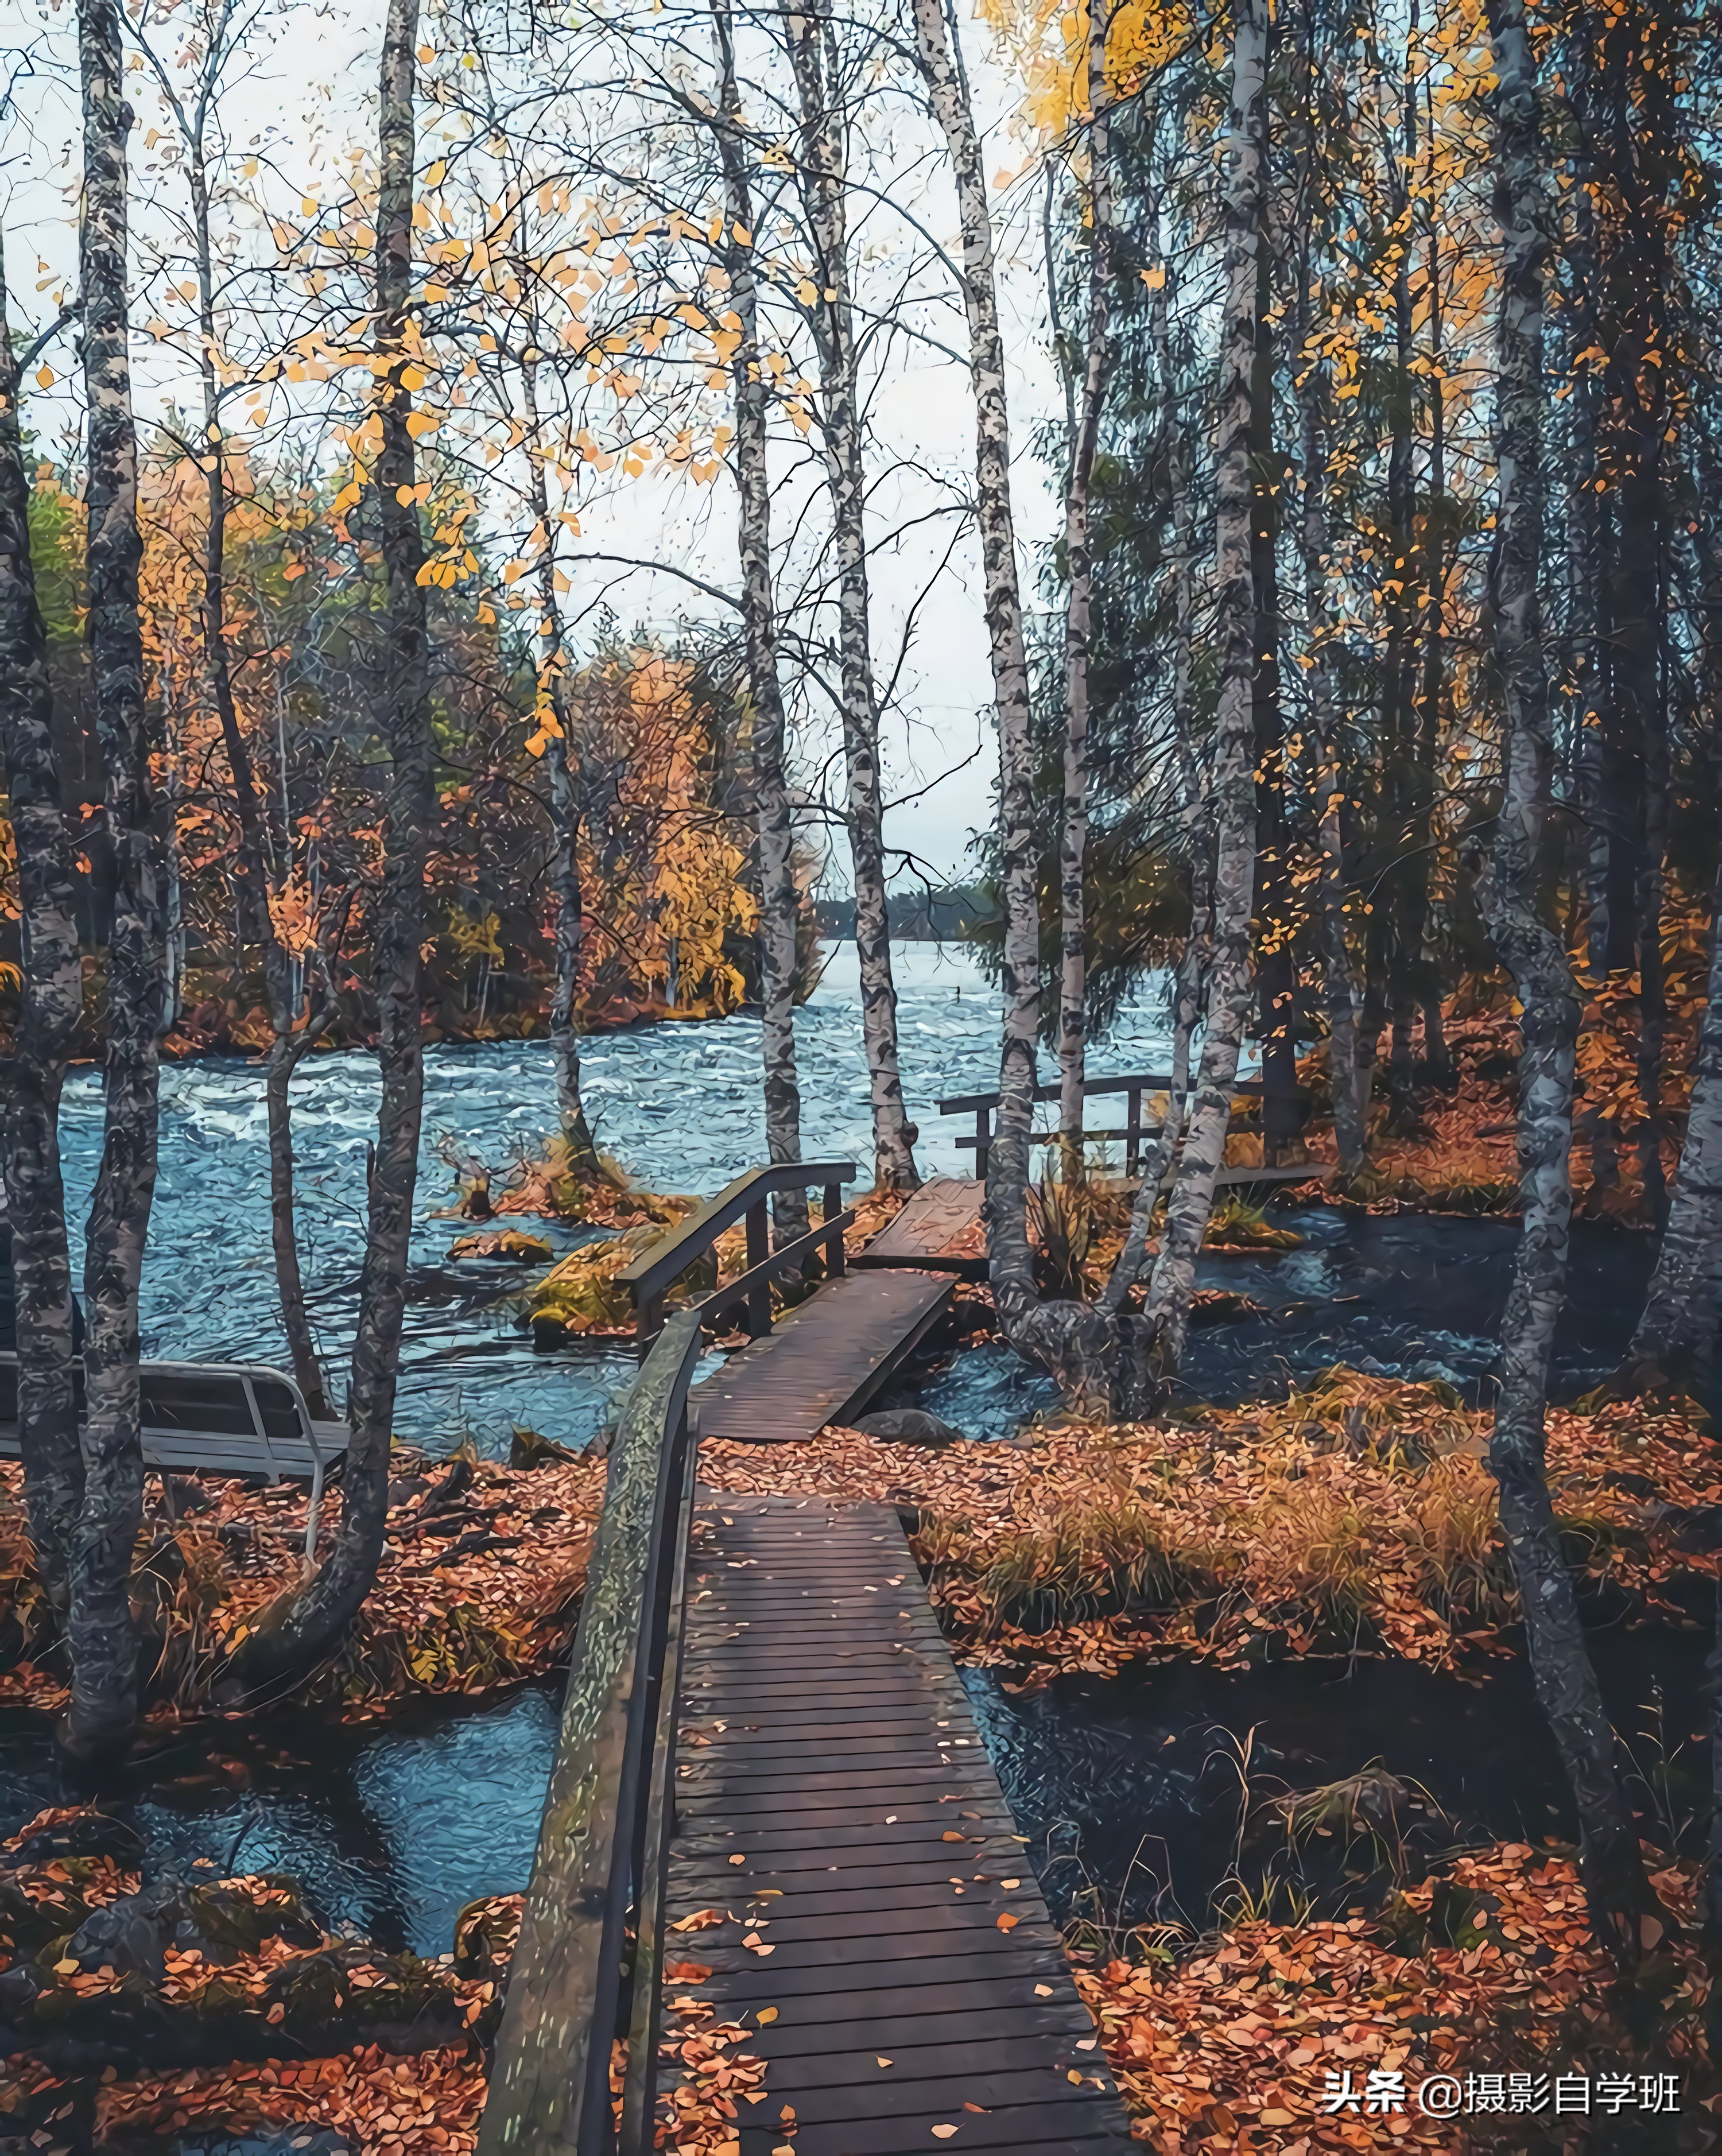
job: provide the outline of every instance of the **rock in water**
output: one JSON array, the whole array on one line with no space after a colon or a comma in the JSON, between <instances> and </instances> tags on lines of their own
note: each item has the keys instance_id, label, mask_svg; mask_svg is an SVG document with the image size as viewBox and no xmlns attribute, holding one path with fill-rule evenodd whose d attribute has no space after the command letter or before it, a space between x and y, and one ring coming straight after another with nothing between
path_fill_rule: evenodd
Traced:
<instances>
[{"instance_id":1,"label":"rock in water","mask_svg":"<svg viewBox=\"0 0 1722 2156\"><path fill-rule=\"evenodd\" d=\"M966 1440L966 1433L935 1415L921 1409L908 1409L884 1411L864 1417L852 1426L863 1434L882 1441L937 1445Z\"/></svg>"}]
</instances>

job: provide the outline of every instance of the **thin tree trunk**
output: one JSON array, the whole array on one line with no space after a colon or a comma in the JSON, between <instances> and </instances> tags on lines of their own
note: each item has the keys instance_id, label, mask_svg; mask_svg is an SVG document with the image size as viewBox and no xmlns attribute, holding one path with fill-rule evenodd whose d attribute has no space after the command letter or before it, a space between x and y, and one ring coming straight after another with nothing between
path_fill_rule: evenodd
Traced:
<instances>
[{"instance_id":1,"label":"thin tree trunk","mask_svg":"<svg viewBox=\"0 0 1722 2156\"><path fill-rule=\"evenodd\" d=\"M1161 398L1161 438L1167 470L1174 540L1173 577L1174 630L1171 745L1178 777L1181 825L1191 887L1191 927L1176 972L1172 997L1173 1044L1167 1109L1155 1149L1134 1199L1125 1240L1099 1302L1104 1312L1120 1314L1141 1273L1161 1186L1176 1157L1187 1111L1191 1052L1212 955L1212 909L1202 782L1191 732L1191 662L1194 605L1193 534L1188 454L1178 414L1178 391L1170 336L1169 267L1157 246L1151 275L1150 332ZM1125 1378L1125 1390L1140 1393L1141 1373L1132 1371Z\"/></svg>"},{"instance_id":2,"label":"thin tree trunk","mask_svg":"<svg viewBox=\"0 0 1722 2156\"><path fill-rule=\"evenodd\" d=\"M1320 853L1319 897L1329 1070L1339 1164L1343 1175L1356 1176L1366 1163L1366 1131L1356 1086L1356 998L1345 914L1345 864L1341 806L1344 798L1332 668L1332 621L1328 604L1329 551L1326 496L1329 442L1326 373L1324 362L1305 349L1300 397L1304 418L1303 511L1300 531L1304 586L1309 728L1313 753Z\"/></svg>"},{"instance_id":3,"label":"thin tree trunk","mask_svg":"<svg viewBox=\"0 0 1722 2156\"><path fill-rule=\"evenodd\" d=\"M79 0L79 38L84 118L84 167L79 239L87 418L87 577L92 696L105 768L105 813L115 869L105 1027L104 1147L86 1233L85 1486L73 1549L69 1625L73 1686L62 1741L78 1758L110 1757L127 1744L137 1708L136 1640L129 1607L131 1560L141 1512L144 1470L140 1432L138 1291L156 1171L159 1057L165 968L160 860L152 827L138 585L141 546L137 516L137 469L128 352L126 138L133 116L124 96L120 18L112 0Z\"/></svg>"},{"instance_id":4,"label":"thin tree trunk","mask_svg":"<svg viewBox=\"0 0 1722 2156\"><path fill-rule=\"evenodd\" d=\"M383 1547L392 1422L423 1113L423 1079L420 975L433 801L423 545L413 491L417 477L406 381L419 348L408 312L412 268L418 0L389 0L382 56L376 343L382 438L373 474L384 574L386 639L378 716L392 764L383 873L372 935L382 1096L368 1196L367 1232L347 1405L351 1436L343 1475L341 1522L325 1560L296 1597L242 1645L233 1664L235 1680L249 1691L298 1676L337 1645L372 1584Z\"/></svg>"},{"instance_id":5,"label":"thin tree trunk","mask_svg":"<svg viewBox=\"0 0 1722 2156\"><path fill-rule=\"evenodd\" d=\"M1445 526L1447 485L1447 426L1443 377L1446 366L1439 239L1432 207L1438 198L1432 67L1422 71L1426 96L1425 128L1427 192L1425 218L1425 285L1429 326L1429 370L1427 377L1430 417L1429 457L1424 516L1423 579L1423 676L1418 729L1420 784L1424 809L1422 838L1430 839L1438 788L1437 762L1448 697L1443 624L1448 569ZM1440 977L1434 970L1426 950L1432 855L1420 855L1417 891L1419 955L1426 975L1423 994L1425 1073L1431 1086L1449 1091L1456 1078L1442 1021Z\"/></svg>"},{"instance_id":6,"label":"thin tree trunk","mask_svg":"<svg viewBox=\"0 0 1722 2156\"><path fill-rule=\"evenodd\" d=\"M1177 1155L1188 1097L1191 1053L1195 1026L1199 1018L1203 962L1201 947L1193 936L1181 957L1175 978L1173 1045L1166 1110L1153 1152L1145 1164L1120 1250L1099 1301L1099 1309L1115 1317L1120 1314L1141 1272L1161 1186Z\"/></svg>"},{"instance_id":7,"label":"thin tree trunk","mask_svg":"<svg viewBox=\"0 0 1722 2156\"><path fill-rule=\"evenodd\" d=\"M912 0L918 54L933 116L944 135L956 182L961 241L961 285L970 337L971 382L976 418L976 510L999 744L999 824L1006 919L1002 964L1003 1012L1000 1091L984 1205L991 1281L999 1320L1007 1338L1014 1337L1038 1302L1027 1222L1027 1192L1041 988L1033 789L1033 763L1028 674L1009 481L1009 429L992 233L981 156L957 38L942 0Z\"/></svg>"},{"instance_id":8,"label":"thin tree trunk","mask_svg":"<svg viewBox=\"0 0 1722 2156\"><path fill-rule=\"evenodd\" d=\"M1700 1389L1708 1379L1722 1315L1722 876L1719 876L1713 899L1709 999L1700 1036L1685 1135L1656 1266L1623 1366L1622 1381L1634 1391L1681 1384Z\"/></svg>"},{"instance_id":9,"label":"thin tree trunk","mask_svg":"<svg viewBox=\"0 0 1722 2156\"><path fill-rule=\"evenodd\" d=\"M1392 841L1397 858L1391 879L1391 981L1389 1085L1393 1131L1402 1136L1416 1131L1414 1029L1421 985L1425 860L1422 845L1424 809L1414 677L1417 562L1414 558L1415 494L1413 470L1412 323L1410 275L1412 245L1410 192L1417 150L1416 106L1408 47L1399 154L1389 161L1389 198L1397 232L1394 284L1395 372L1387 481L1389 529L1393 551L1383 702L1384 746L1395 776ZM1417 0L1412 0L1409 28L1414 44L1417 23Z\"/></svg>"},{"instance_id":10,"label":"thin tree trunk","mask_svg":"<svg viewBox=\"0 0 1722 2156\"><path fill-rule=\"evenodd\" d=\"M1594 1926L1622 1960L1637 1958L1638 1914L1657 1906L1646 1881L1632 1819L1614 1765L1614 1738L1596 1683L1546 1485L1545 1419L1549 1355L1564 1297L1570 1240L1571 1106L1579 1006L1562 941L1539 912L1539 857L1550 800L1553 754L1539 600L1545 511L1543 340L1550 215L1543 174L1536 64L1522 0L1489 0L1488 17L1497 78L1494 205L1502 237L1501 292L1497 336L1499 505L1493 582L1494 655L1505 704L1505 796L1478 894L1497 950L1511 971L1522 1008L1519 1121L1524 1224L1501 1332L1503 1375L1489 1459L1524 1613L1534 1680L1573 1790L1581 1831L1581 1868Z\"/></svg>"},{"instance_id":11,"label":"thin tree trunk","mask_svg":"<svg viewBox=\"0 0 1722 2156\"><path fill-rule=\"evenodd\" d=\"M730 240L724 256L741 332L731 361L735 414L735 457L740 507L739 542L746 672L751 701L756 805L760 844L761 1000L765 1116L769 1158L774 1164L802 1159L799 1095L793 1021L797 897L792 859L792 819L786 774L787 722L777 665L771 547L771 490L768 465L766 374L759 343L751 202L746 164L732 22L728 0L712 0L720 79L720 116L716 135L725 174ZM780 1244L807 1233L809 1218L805 1192L793 1190L774 1198L774 1229Z\"/></svg>"},{"instance_id":12,"label":"thin tree trunk","mask_svg":"<svg viewBox=\"0 0 1722 2156\"><path fill-rule=\"evenodd\" d=\"M53 742L53 697L45 628L38 603L29 543L28 479L20 422L20 368L6 319L3 252L0 253L0 746L3 746L8 804L18 868L23 981L11 1050L0 1063L0 1132L11 1232L18 1366L16 1419L28 1515L39 1573L50 1602L63 1612L69 1599L71 1542L82 1501L84 1473L75 1405L73 1303L57 1118L64 1074L82 1011L82 972L77 927L77 896Z\"/></svg>"},{"instance_id":13,"label":"thin tree trunk","mask_svg":"<svg viewBox=\"0 0 1722 2156\"><path fill-rule=\"evenodd\" d=\"M572 737L572 714L566 691L567 651L556 571L537 388L537 371L542 362L535 340L520 367L531 506L537 530L544 535L536 568L540 619L536 649L539 691L548 707L546 753L551 773L556 901L554 982L549 1024L560 1120L574 1167L588 1173L597 1167L596 1152L582 1097L577 1006L582 937L582 900L578 852L582 810L581 760Z\"/></svg>"},{"instance_id":14,"label":"thin tree trunk","mask_svg":"<svg viewBox=\"0 0 1722 2156\"><path fill-rule=\"evenodd\" d=\"M1092 479L1112 359L1112 221L1109 104L1105 60L1110 13L1105 0L1092 0L1087 59L1089 245L1087 344L1080 415L1066 485L1064 538L1068 585L1064 640L1065 706L1063 815L1059 854L1060 947L1058 1050L1061 1147L1064 1178L1080 1181L1084 1174L1084 1090L1087 1038L1086 971L1087 931L1084 865L1089 823L1090 661L1095 590L1089 521Z\"/></svg>"},{"instance_id":15,"label":"thin tree trunk","mask_svg":"<svg viewBox=\"0 0 1722 2156\"><path fill-rule=\"evenodd\" d=\"M207 109L202 104L193 115L179 114L187 143L197 275L200 362L207 491L202 611L205 664L233 783L239 832L234 901L240 929L236 993L241 1009L245 1004L244 948L252 942L260 953L272 1037L265 1076L273 1250L279 1306L295 1378L314 1417L328 1414L324 1378L307 1318L298 1245L290 1106L290 1075L310 1044L296 1041L293 959L276 933L269 904L269 864L273 858L285 869L289 842L285 827L271 835L268 805L238 709L226 625L225 555L228 476L217 366L218 329L211 213L204 141ZM206 69L218 70L221 56L214 49L206 55Z\"/></svg>"},{"instance_id":16,"label":"thin tree trunk","mask_svg":"<svg viewBox=\"0 0 1722 2156\"><path fill-rule=\"evenodd\" d=\"M1236 15L1224 202L1225 279L1220 416L1217 444L1217 640L1222 666L1215 728L1212 791L1216 829L1212 964L1197 1089L1150 1286L1146 1314L1161 1373L1176 1376L1185 1348L1197 1260L1226 1143L1241 1037L1251 994L1249 943L1255 870L1254 732L1253 690L1258 663L1257 591L1252 556L1255 492L1253 472L1261 256L1267 243L1266 73L1269 23L1265 0L1241 0Z\"/></svg>"},{"instance_id":17,"label":"thin tree trunk","mask_svg":"<svg viewBox=\"0 0 1722 2156\"><path fill-rule=\"evenodd\" d=\"M785 36L797 83L801 116L802 183L814 248L819 292L812 311L821 376L821 434L833 511L833 538L838 576L838 630L849 836L864 1043L869 1075L877 1187L909 1191L919 1184L902 1093L884 861L878 710L872 661L868 560L864 523L865 477L859 415L846 212L847 151L843 124L833 106L838 69L831 22L792 8L784 12Z\"/></svg>"}]
</instances>

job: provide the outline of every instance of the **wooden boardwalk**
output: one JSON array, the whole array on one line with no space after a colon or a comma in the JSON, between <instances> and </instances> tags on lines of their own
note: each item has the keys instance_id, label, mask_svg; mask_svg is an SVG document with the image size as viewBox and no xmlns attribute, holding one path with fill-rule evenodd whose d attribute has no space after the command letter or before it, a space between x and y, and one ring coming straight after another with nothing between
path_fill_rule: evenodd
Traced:
<instances>
[{"instance_id":1,"label":"wooden boardwalk","mask_svg":"<svg viewBox=\"0 0 1722 2156\"><path fill-rule=\"evenodd\" d=\"M826 1284L776 1321L774 1329L731 1358L720 1371L693 1389L689 1404L701 1435L759 1442L806 1440L828 1423L858 1414L948 1307L953 1293L952 1281L923 1271L874 1271L847 1274Z\"/></svg>"},{"instance_id":2,"label":"wooden boardwalk","mask_svg":"<svg viewBox=\"0 0 1722 2156\"><path fill-rule=\"evenodd\" d=\"M912 1267L947 1271L968 1278L984 1279L988 1270L980 1214L985 1188L977 1180L943 1177L925 1183L885 1229L849 1260L857 1268ZM1321 1163L1286 1168L1243 1167L1222 1169L1214 1178L1217 1189L1251 1189L1317 1180L1325 1171Z\"/></svg>"},{"instance_id":3,"label":"wooden boardwalk","mask_svg":"<svg viewBox=\"0 0 1722 2156\"><path fill-rule=\"evenodd\" d=\"M980 1217L983 1187L975 1179L938 1177L924 1183L881 1232L849 1260L857 1268L923 1267L975 1279L986 1278L987 1265Z\"/></svg>"},{"instance_id":4,"label":"wooden boardwalk","mask_svg":"<svg viewBox=\"0 0 1722 2156\"><path fill-rule=\"evenodd\" d=\"M790 1499L704 1495L689 1564L665 1957L710 1968L698 1994L751 2028L747 2048L766 2061L764 2102L739 2107L740 2156L770 2156L792 2110L795 2156L920 2156L934 2148L1097 2156L1130 2142L1126 2119L894 1511ZM724 1922L676 1933L679 1920L721 1911Z\"/></svg>"}]
</instances>

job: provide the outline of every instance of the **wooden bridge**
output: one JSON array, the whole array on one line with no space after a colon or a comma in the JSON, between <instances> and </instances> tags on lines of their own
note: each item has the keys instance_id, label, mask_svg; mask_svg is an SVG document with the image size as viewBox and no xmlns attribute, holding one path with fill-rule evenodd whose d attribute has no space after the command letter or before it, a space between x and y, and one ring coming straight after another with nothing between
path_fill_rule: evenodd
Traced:
<instances>
[{"instance_id":1,"label":"wooden bridge","mask_svg":"<svg viewBox=\"0 0 1722 2156\"><path fill-rule=\"evenodd\" d=\"M716 1496L697 1484L702 1434L771 1441L855 1409L949 1301L950 1276L843 1269L840 1207L807 1238L756 1261L713 1298L651 1324L670 1284L723 1228L753 1212L796 1176L838 1185L853 1167L827 1163L744 1177L634 1268L646 1352L613 1446L534 1872L479 2135L480 2156L646 2156L673 2080L664 2032L688 1996L749 2031L741 2048L765 2065L759 2104L740 2102L726 2156L905 2156L930 2148L1094 2156L1130 2142L1129 2126L894 1512L880 1507ZM773 1330L759 1287L823 1244L831 1278ZM718 1380L693 1385L707 1327L740 1301L761 1329Z\"/></svg>"},{"instance_id":2,"label":"wooden bridge","mask_svg":"<svg viewBox=\"0 0 1722 2156\"><path fill-rule=\"evenodd\" d=\"M977 1252L979 1183L946 1178L927 1186L849 1270L843 1193L853 1163L776 1165L738 1178L619 1276L633 1291L642 1363L612 1450L536 1858L479 2139L479 2156L647 2156L673 2083L666 2018L741 2025L764 2084L736 2091L734 2125L715 2156L905 2156L940 2144L1000 2156L1099 2156L1130 2141L1130 2128L894 1512L880 1507L716 1495L697 1481L702 1437L759 1443L802 1439L859 1410L938 1320ZM747 1224L744 1272L665 1319L667 1300L736 1221ZM825 1193L820 1224L774 1251L767 1211L773 1194L812 1185ZM715 1375L694 1383L706 1337L740 1310L751 1341ZM773 1325L771 1284L800 1277L810 1291ZM1238 1180L1307 1179L1306 1170L1233 1172Z\"/></svg>"}]
</instances>

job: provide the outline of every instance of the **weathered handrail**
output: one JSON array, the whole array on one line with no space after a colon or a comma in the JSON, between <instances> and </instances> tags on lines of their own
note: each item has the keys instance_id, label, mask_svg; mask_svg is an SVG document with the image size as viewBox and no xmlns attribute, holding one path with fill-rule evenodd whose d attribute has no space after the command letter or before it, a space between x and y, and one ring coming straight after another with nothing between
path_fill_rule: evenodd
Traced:
<instances>
[{"instance_id":1,"label":"weathered handrail","mask_svg":"<svg viewBox=\"0 0 1722 2156\"><path fill-rule=\"evenodd\" d=\"M647 2156L653 2144L664 1875L671 1819L681 1616L698 1438L689 1436L686 1396L703 1338L699 1311L672 1316L633 1384L612 1451L603 1505L589 1565L551 1779L478 2141L479 2156ZM612 2109L612 2066L622 2064L620 2128Z\"/></svg>"},{"instance_id":2,"label":"weathered handrail","mask_svg":"<svg viewBox=\"0 0 1722 2156\"><path fill-rule=\"evenodd\" d=\"M746 1300L749 1334L756 1337L771 1331L770 1281L799 1267L823 1246L828 1277L838 1277L844 1270L843 1232L854 1217L842 1209L842 1187L858 1173L854 1162L776 1163L749 1171L733 1181L614 1276L632 1291L636 1313L636 1338L643 1358L662 1326L664 1296L669 1286L738 1219L746 1216L748 1266L744 1274L705 1298L700 1306L710 1319L739 1300ZM823 1185L823 1218L818 1229L771 1250L766 1199L775 1192Z\"/></svg>"},{"instance_id":3,"label":"weathered handrail","mask_svg":"<svg viewBox=\"0 0 1722 2156\"><path fill-rule=\"evenodd\" d=\"M1122 1092L1127 1095L1125 1127L1084 1133L1096 1142L1123 1139L1125 1145L1125 1175L1133 1179L1139 1172L1142 1139L1157 1135L1160 1127L1141 1122L1142 1095L1171 1091L1173 1078L1167 1073L1120 1074L1083 1081L1083 1096ZM957 1149L976 1151L977 1178L985 1182L994 1137L991 1118L1002 1097L997 1091L943 1099L936 1104L940 1115L974 1112L976 1122L975 1135L955 1140ZM1229 1090L1235 1097L1264 1095L1264 1081L1236 1079ZM1037 1103L1057 1101L1061 1097L1061 1086L1056 1082L1036 1086L1033 1098ZM1030 1143L1055 1142L1057 1133L1032 1135ZM1296 1089L1294 1097L1301 1103L1308 1099L1303 1089Z\"/></svg>"}]
</instances>

